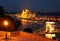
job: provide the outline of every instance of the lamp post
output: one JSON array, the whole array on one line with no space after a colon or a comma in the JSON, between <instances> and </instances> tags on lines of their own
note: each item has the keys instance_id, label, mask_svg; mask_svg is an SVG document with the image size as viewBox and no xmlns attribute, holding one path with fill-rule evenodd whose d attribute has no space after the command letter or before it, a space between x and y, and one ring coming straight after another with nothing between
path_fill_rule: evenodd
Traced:
<instances>
[{"instance_id":1,"label":"lamp post","mask_svg":"<svg viewBox=\"0 0 60 41\"><path fill-rule=\"evenodd\" d=\"M6 19L3 23L4 26L7 27L8 27L9 23ZM6 35L5 39L8 39L7 32L6 30Z\"/></svg>"},{"instance_id":2,"label":"lamp post","mask_svg":"<svg viewBox=\"0 0 60 41\"><path fill-rule=\"evenodd\" d=\"M8 39L7 35L7 31L6 34L5 39Z\"/></svg>"}]
</instances>

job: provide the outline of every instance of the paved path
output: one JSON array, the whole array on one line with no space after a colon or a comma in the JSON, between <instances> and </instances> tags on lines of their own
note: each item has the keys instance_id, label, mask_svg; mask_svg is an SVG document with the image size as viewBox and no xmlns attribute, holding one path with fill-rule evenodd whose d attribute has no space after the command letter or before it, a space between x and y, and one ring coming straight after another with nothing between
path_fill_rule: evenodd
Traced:
<instances>
[{"instance_id":1,"label":"paved path","mask_svg":"<svg viewBox=\"0 0 60 41\"><path fill-rule=\"evenodd\" d=\"M6 36L6 32L2 31L0 31L0 41L56 41L58 40L54 40L48 39L44 37L33 34L21 31L11 32L7 32L7 35L8 39L4 39Z\"/></svg>"}]
</instances>

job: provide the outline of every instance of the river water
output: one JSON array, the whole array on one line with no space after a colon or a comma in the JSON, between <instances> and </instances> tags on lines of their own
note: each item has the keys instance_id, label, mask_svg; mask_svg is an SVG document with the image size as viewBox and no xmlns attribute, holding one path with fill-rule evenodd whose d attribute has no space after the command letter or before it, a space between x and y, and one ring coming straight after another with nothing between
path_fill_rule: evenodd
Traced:
<instances>
[{"instance_id":1,"label":"river water","mask_svg":"<svg viewBox=\"0 0 60 41\"><path fill-rule=\"evenodd\" d=\"M45 26L44 25L42 22L41 22L28 20L24 20L23 22L22 20L22 29L26 28L30 28L34 31L35 31Z\"/></svg>"},{"instance_id":2,"label":"river water","mask_svg":"<svg viewBox=\"0 0 60 41\"><path fill-rule=\"evenodd\" d=\"M31 28L33 32L40 29L45 27L45 21L38 21L26 20L22 20L22 26L21 27L23 31L25 28ZM55 33L56 37L59 38L60 38L60 33ZM55 22L56 26L59 26L60 24L59 22ZM60 27L56 27L56 29L60 29ZM39 34L38 33L38 35L39 35Z\"/></svg>"}]
</instances>

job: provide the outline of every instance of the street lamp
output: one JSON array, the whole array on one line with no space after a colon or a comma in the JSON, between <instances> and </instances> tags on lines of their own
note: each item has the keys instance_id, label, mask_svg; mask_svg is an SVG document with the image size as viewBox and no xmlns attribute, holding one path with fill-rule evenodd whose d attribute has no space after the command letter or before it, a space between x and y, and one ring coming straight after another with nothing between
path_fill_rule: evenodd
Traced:
<instances>
[{"instance_id":1,"label":"street lamp","mask_svg":"<svg viewBox=\"0 0 60 41\"><path fill-rule=\"evenodd\" d=\"M4 20L3 25L7 27L8 27L9 23L7 20ZM5 39L8 39L7 33L6 31L6 35Z\"/></svg>"},{"instance_id":2,"label":"street lamp","mask_svg":"<svg viewBox=\"0 0 60 41\"><path fill-rule=\"evenodd\" d=\"M7 20L4 21L4 26L8 26L8 24L9 24Z\"/></svg>"},{"instance_id":3,"label":"street lamp","mask_svg":"<svg viewBox=\"0 0 60 41\"><path fill-rule=\"evenodd\" d=\"M4 20L3 23L4 28L7 29L9 28L9 21L8 20Z\"/></svg>"}]
</instances>

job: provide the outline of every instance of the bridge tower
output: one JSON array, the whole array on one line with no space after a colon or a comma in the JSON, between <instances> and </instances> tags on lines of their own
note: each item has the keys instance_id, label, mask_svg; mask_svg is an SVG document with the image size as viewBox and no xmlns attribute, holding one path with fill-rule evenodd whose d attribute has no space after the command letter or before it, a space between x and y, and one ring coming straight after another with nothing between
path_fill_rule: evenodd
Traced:
<instances>
[{"instance_id":1,"label":"bridge tower","mask_svg":"<svg viewBox=\"0 0 60 41\"><path fill-rule=\"evenodd\" d=\"M55 34L48 34L51 33L55 30L55 22L46 22L46 30L47 34L46 32L45 37L52 39L53 37L57 37L56 36Z\"/></svg>"}]
</instances>

